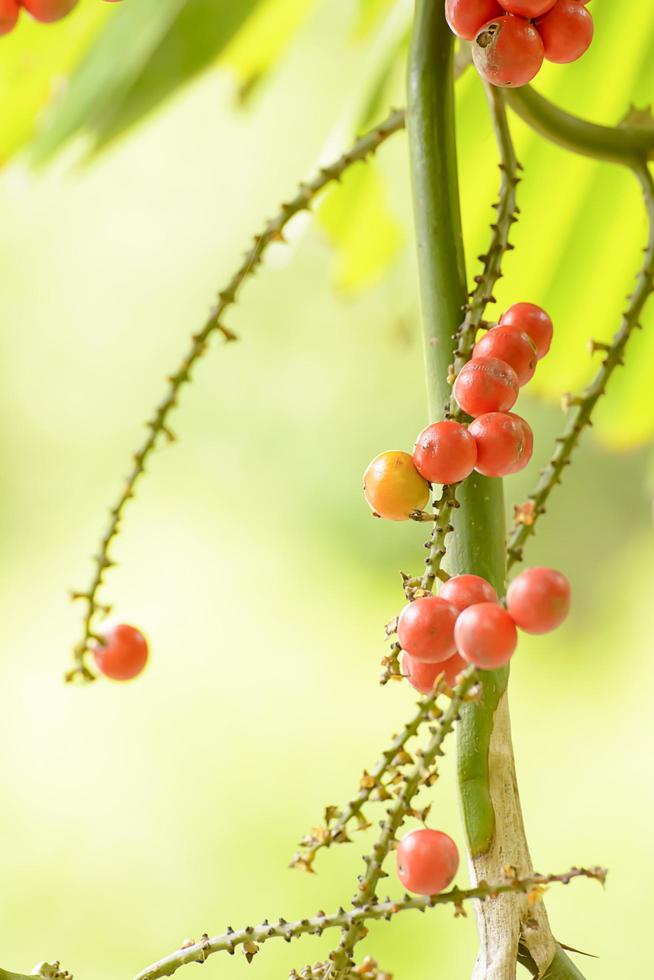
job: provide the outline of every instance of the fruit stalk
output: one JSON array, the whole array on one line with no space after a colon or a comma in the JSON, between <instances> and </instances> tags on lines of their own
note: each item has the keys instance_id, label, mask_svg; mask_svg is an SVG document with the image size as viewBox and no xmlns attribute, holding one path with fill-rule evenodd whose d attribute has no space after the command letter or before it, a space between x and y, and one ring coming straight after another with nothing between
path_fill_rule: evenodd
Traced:
<instances>
[{"instance_id":1,"label":"fruit stalk","mask_svg":"<svg viewBox=\"0 0 654 980\"><path fill-rule=\"evenodd\" d=\"M442 0L417 0L409 61L407 123L410 148L429 413L431 422L440 418L451 397L448 376L467 299L465 264L460 212L456 150L453 63L453 38L444 19ZM473 881L493 880L508 862L521 874L531 874L532 866L524 829L514 765L507 694L508 669L482 673L482 694L480 703L463 705L459 725L459 785ZM507 895L491 906L477 904L480 949L473 980L514 980L520 947L542 974L556 962L559 978L581 977L553 939L543 905L530 910L524 896ZM502 481L474 474L458 488L457 498L460 504L452 520L456 531L450 540L446 562L450 574L474 573L488 579L500 595L505 592L504 505ZM498 93L489 93L497 129L505 130L506 124ZM506 132L500 131L497 137L506 139Z\"/></svg>"},{"instance_id":2,"label":"fruit stalk","mask_svg":"<svg viewBox=\"0 0 654 980\"><path fill-rule=\"evenodd\" d=\"M524 879L502 877L498 882L480 884L475 889L461 890L457 888L432 896L405 896L400 900L390 900L366 905L349 912L342 909L330 915L320 910L315 916L294 922L288 922L282 918L272 923L267 920L259 925L237 930L230 929L222 935L211 937L205 935L199 942L187 944L142 971L134 980L156 980L173 975L178 969L191 964L202 964L214 953L225 952L232 954L240 947L250 963L264 943L272 939L283 939L287 941L307 935L321 936L325 930L363 924L368 921L381 920L388 921L401 912L412 910L423 912L441 905L453 905L459 910L467 900L496 901L499 895L514 892L530 893L536 900L543 888L555 883L567 885L573 880L584 878L604 883L607 871L600 867L574 868L561 874L537 875ZM22 975L6 974L0 969L0 980L30 980ZM293 970L291 977L298 976Z\"/></svg>"}]
</instances>

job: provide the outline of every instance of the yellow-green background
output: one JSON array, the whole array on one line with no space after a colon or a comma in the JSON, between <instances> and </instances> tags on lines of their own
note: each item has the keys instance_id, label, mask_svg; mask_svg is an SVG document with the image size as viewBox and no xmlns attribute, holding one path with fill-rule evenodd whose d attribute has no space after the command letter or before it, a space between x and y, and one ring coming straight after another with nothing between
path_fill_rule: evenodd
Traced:
<instances>
[{"instance_id":1,"label":"yellow-green background","mask_svg":"<svg viewBox=\"0 0 654 980\"><path fill-rule=\"evenodd\" d=\"M27 972L37 960L60 958L79 980L127 978L186 939L282 914L289 919L349 902L360 866L360 844L321 854L314 878L287 869L298 838L319 821L324 804L344 801L413 706L411 689L376 685L384 626L402 601L398 571L420 569L424 529L373 521L359 491L368 459L384 448L409 447L425 420L404 135L382 150L373 184L357 177L327 204L321 225L298 219L228 319L242 340L228 348L212 347L173 423L181 442L158 453L125 523L107 593L121 618L145 628L153 647L149 671L134 684L65 688L61 680L78 633L79 610L67 603L67 588L85 586L105 514L164 382L253 232L304 175L344 146L389 42L406 26L407 5L363 31L356 0L310 3L283 58L242 110L236 106L239 81L226 65L207 72L86 168L70 149L36 176L11 149L0 177L1 439L0 966ZM575 597L573 616L554 636L522 639L514 664L511 701L521 791L535 864L543 872L596 862L611 868L606 892L588 882L549 892L548 905L557 938L601 957L581 963L590 980L647 975L654 849L652 845L653 534L652 530L654 317L651 310L600 410L599 439L588 434L529 547L529 562L553 564L571 576ZM509 501L522 500L563 421L557 397L591 377L587 337L607 338L614 330L646 236L637 188L627 175L543 146L517 124L514 131L525 170L521 220L497 295L500 309L517 299L543 302L557 322L553 352L519 407L536 429L535 458L526 472L506 482ZM654 9L596 0L597 42L576 66L544 69L537 86L568 107L606 123L654 95ZM472 918L454 921L447 909L373 928L364 947L399 979L467 977L477 949ZM473 72L460 83L461 174L470 265L483 246L497 177L492 132ZM74 17L54 28L26 25L0 51L47 52L50 91L87 33L97 30L96 0L86 0ZM328 951L335 935L288 945L270 943L253 964L214 957L202 977L279 977ZM23 53L21 75L0 71L5 132L28 133L37 114L24 86L44 63ZM433 797L432 823L462 841L450 750ZM401 97L401 67L375 114Z\"/></svg>"}]
</instances>

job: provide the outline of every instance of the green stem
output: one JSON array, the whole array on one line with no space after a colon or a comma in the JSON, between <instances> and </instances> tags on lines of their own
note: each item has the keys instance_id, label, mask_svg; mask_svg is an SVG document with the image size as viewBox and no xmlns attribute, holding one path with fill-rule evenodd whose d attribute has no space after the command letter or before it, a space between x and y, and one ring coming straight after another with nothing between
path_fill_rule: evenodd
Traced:
<instances>
[{"instance_id":1,"label":"green stem","mask_svg":"<svg viewBox=\"0 0 654 980\"><path fill-rule=\"evenodd\" d=\"M513 90L506 90L506 98L509 105L529 126L548 139L569 150L601 160L635 166L649 159L654 159L654 122L647 125L632 125L626 122L612 128L592 123L566 112L527 86Z\"/></svg>"},{"instance_id":2,"label":"green stem","mask_svg":"<svg viewBox=\"0 0 654 980\"><path fill-rule=\"evenodd\" d=\"M467 298L465 263L459 198L454 116L453 37L445 22L442 3L431 0L417 0L409 64L406 122L411 152L416 240L417 244L429 412L432 419L440 419L451 395L447 368L454 358L455 336L462 322Z\"/></svg>"},{"instance_id":3,"label":"green stem","mask_svg":"<svg viewBox=\"0 0 654 980\"><path fill-rule=\"evenodd\" d=\"M415 220L421 291L429 415L433 419L439 418L452 393L446 376L454 358L455 340L467 294L456 160L452 67L453 38L445 22L441 3L436 0L418 0L409 67L407 121L411 157ZM448 553L448 569L453 573L472 572L485 576L502 593L504 589L504 506L501 480L489 480L475 474L461 485L458 494L460 505L453 519L456 530ZM485 677L483 706L465 706L462 743L471 747L464 752L462 779L466 827L473 854L487 848L493 829L493 816L487 792L487 763L492 711L506 683L505 671Z\"/></svg>"}]
</instances>

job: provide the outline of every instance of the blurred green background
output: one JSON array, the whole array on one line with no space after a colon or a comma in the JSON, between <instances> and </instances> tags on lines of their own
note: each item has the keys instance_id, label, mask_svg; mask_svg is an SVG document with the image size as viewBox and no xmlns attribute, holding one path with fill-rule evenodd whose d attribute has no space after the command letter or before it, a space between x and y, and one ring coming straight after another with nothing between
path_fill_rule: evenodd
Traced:
<instances>
[{"instance_id":1,"label":"blurred green background","mask_svg":"<svg viewBox=\"0 0 654 980\"><path fill-rule=\"evenodd\" d=\"M302 177L346 146L354 131L402 101L403 43L412 5L375 0L275 0L243 4L126 0L120 7L84 0L74 15L49 29L26 22L0 45L3 118L0 183L2 540L0 614L2 640L0 964L26 972L37 960L58 958L81 980L126 978L189 938L281 914L288 919L348 903L360 868L358 844L321 854L315 878L287 869L298 838L319 821L325 804L344 801L413 706L411 689L376 685L385 624L402 603L398 570L420 570L424 528L373 521L360 493L361 472L382 448L409 448L425 419L405 135L394 136L370 171L359 168L322 203L317 222L299 217L228 319L242 340L209 351L173 422L181 443L159 452L127 517L107 593L121 619L144 627L152 644L152 666L135 684L69 688L61 680L78 633L79 610L67 604L66 589L87 584L90 555L150 409L248 240ZM544 872L597 862L611 868L606 893L588 882L549 892L548 905L558 939L601 958L581 963L592 980L646 975L654 785L651 777L654 614L652 545L654 316L651 307L601 410L529 548L529 562L558 566L572 578L576 601L570 622L554 636L523 639L514 662L511 701L521 793L536 867ZM563 421L557 402L592 376L586 340L613 334L647 231L637 188L629 175L546 146L513 120L525 177L519 193L523 213L497 294L500 310L518 299L544 303L556 321L555 346L520 405L537 433L530 469L506 482L509 504L523 499ZM654 6L630 5L628 30L622 4L593 0L598 35L589 55L573 66L544 68L536 87L572 110L608 123L654 95ZM466 978L477 952L473 916L455 922L446 910L374 927L364 947L399 979ZM470 273L484 244L497 177L493 136L478 78L470 71L458 85L462 189ZM248 968L243 957L210 959L203 977L279 976L326 953L335 936L271 945ZM450 751L435 793L432 821L463 844ZM147 35L155 7L170 18Z\"/></svg>"}]
</instances>

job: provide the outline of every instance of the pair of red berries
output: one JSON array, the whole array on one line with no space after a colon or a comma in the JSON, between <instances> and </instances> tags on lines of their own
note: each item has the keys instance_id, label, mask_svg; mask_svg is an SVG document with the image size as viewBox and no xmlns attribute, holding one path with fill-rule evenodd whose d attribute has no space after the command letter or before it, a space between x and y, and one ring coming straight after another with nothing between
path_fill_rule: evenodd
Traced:
<instances>
[{"instance_id":1,"label":"pair of red berries","mask_svg":"<svg viewBox=\"0 0 654 980\"><path fill-rule=\"evenodd\" d=\"M142 632L134 627L126 624L118 624L107 627L102 634L102 642L98 642L93 649L93 655L97 668L104 676L117 681L126 681L134 678L142 672L148 662L148 643Z\"/></svg>"},{"instance_id":2,"label":"pair of red berries","mask_svg":"<svg viewBox=\"0 0 654 980\"><path fill-rule=\"evenodd\" d=\"M497 595L492 585L480 576L466 574L453 577L443 584L438 596L426 595L415 599L404 607L398 619L398 640L404 652L403 671L414 688L424 694L432 691L437 676L443 674L450 685L466 664L473 664L482 669L497 669L509 662L517 646L517 627L529 634L541 634L553 630L564 621L570 609L570 585L566 577L553 569L537 567L524 570L509 586L505 608L499 604Z\"/></svg>"},{"instance_id":3,"label":"pair of red berries","mask_svg":"<svg viewBox=\"0 0 654 980\"><path fill-rule=\"evenodd\" d=\"M525 420L509 411L516 401L520 386L528 382L534 374L538 360L548 352L553 334L552 321L546 312L534 304L518 303L509 308L499 321L475 346L471 360L461 370L454 384L454 395L461 408L475 419L468 427L450 419L431 424L418 437L413 454L397 451L384 452L373 460L364 474L364 494L375 515L396 521L407 520L413 512L422 510L428 502L431 483L452 484L464 480L475 470L488 477L503 477L519 471L529 462L533 449L533 433Z\"/></svg>"},{"instance_id":4,"label":"pair of red berries","mask_svg":"<svg viewBox=\"0 0 654 980\"><path fill-rule=\"evenodd\" d=\"M19 19L21 8L25 9L35 19L43 23L50 23L63 19L77 4L79 0L0 0L0 35L7 34L13 30ZM118 0L107 0L107 2L118 2Z\"/></svg>"},{"instance_id":5,"label":"pair of red berries","mask_svg":"<svg viewBox=\"0 0 654 980\"><path fill-rule=\"evenodd\" d=\"M544 59L561 64L572 62L581 57L591 44L594 30L593 19L586 7L589 0L446 0L446 16L449 26L456 35L473 42L472 49L474 63L483 78L494 85L509 87L518 87L531 81L541 68Z\"/></svg>"}]
</instances>

